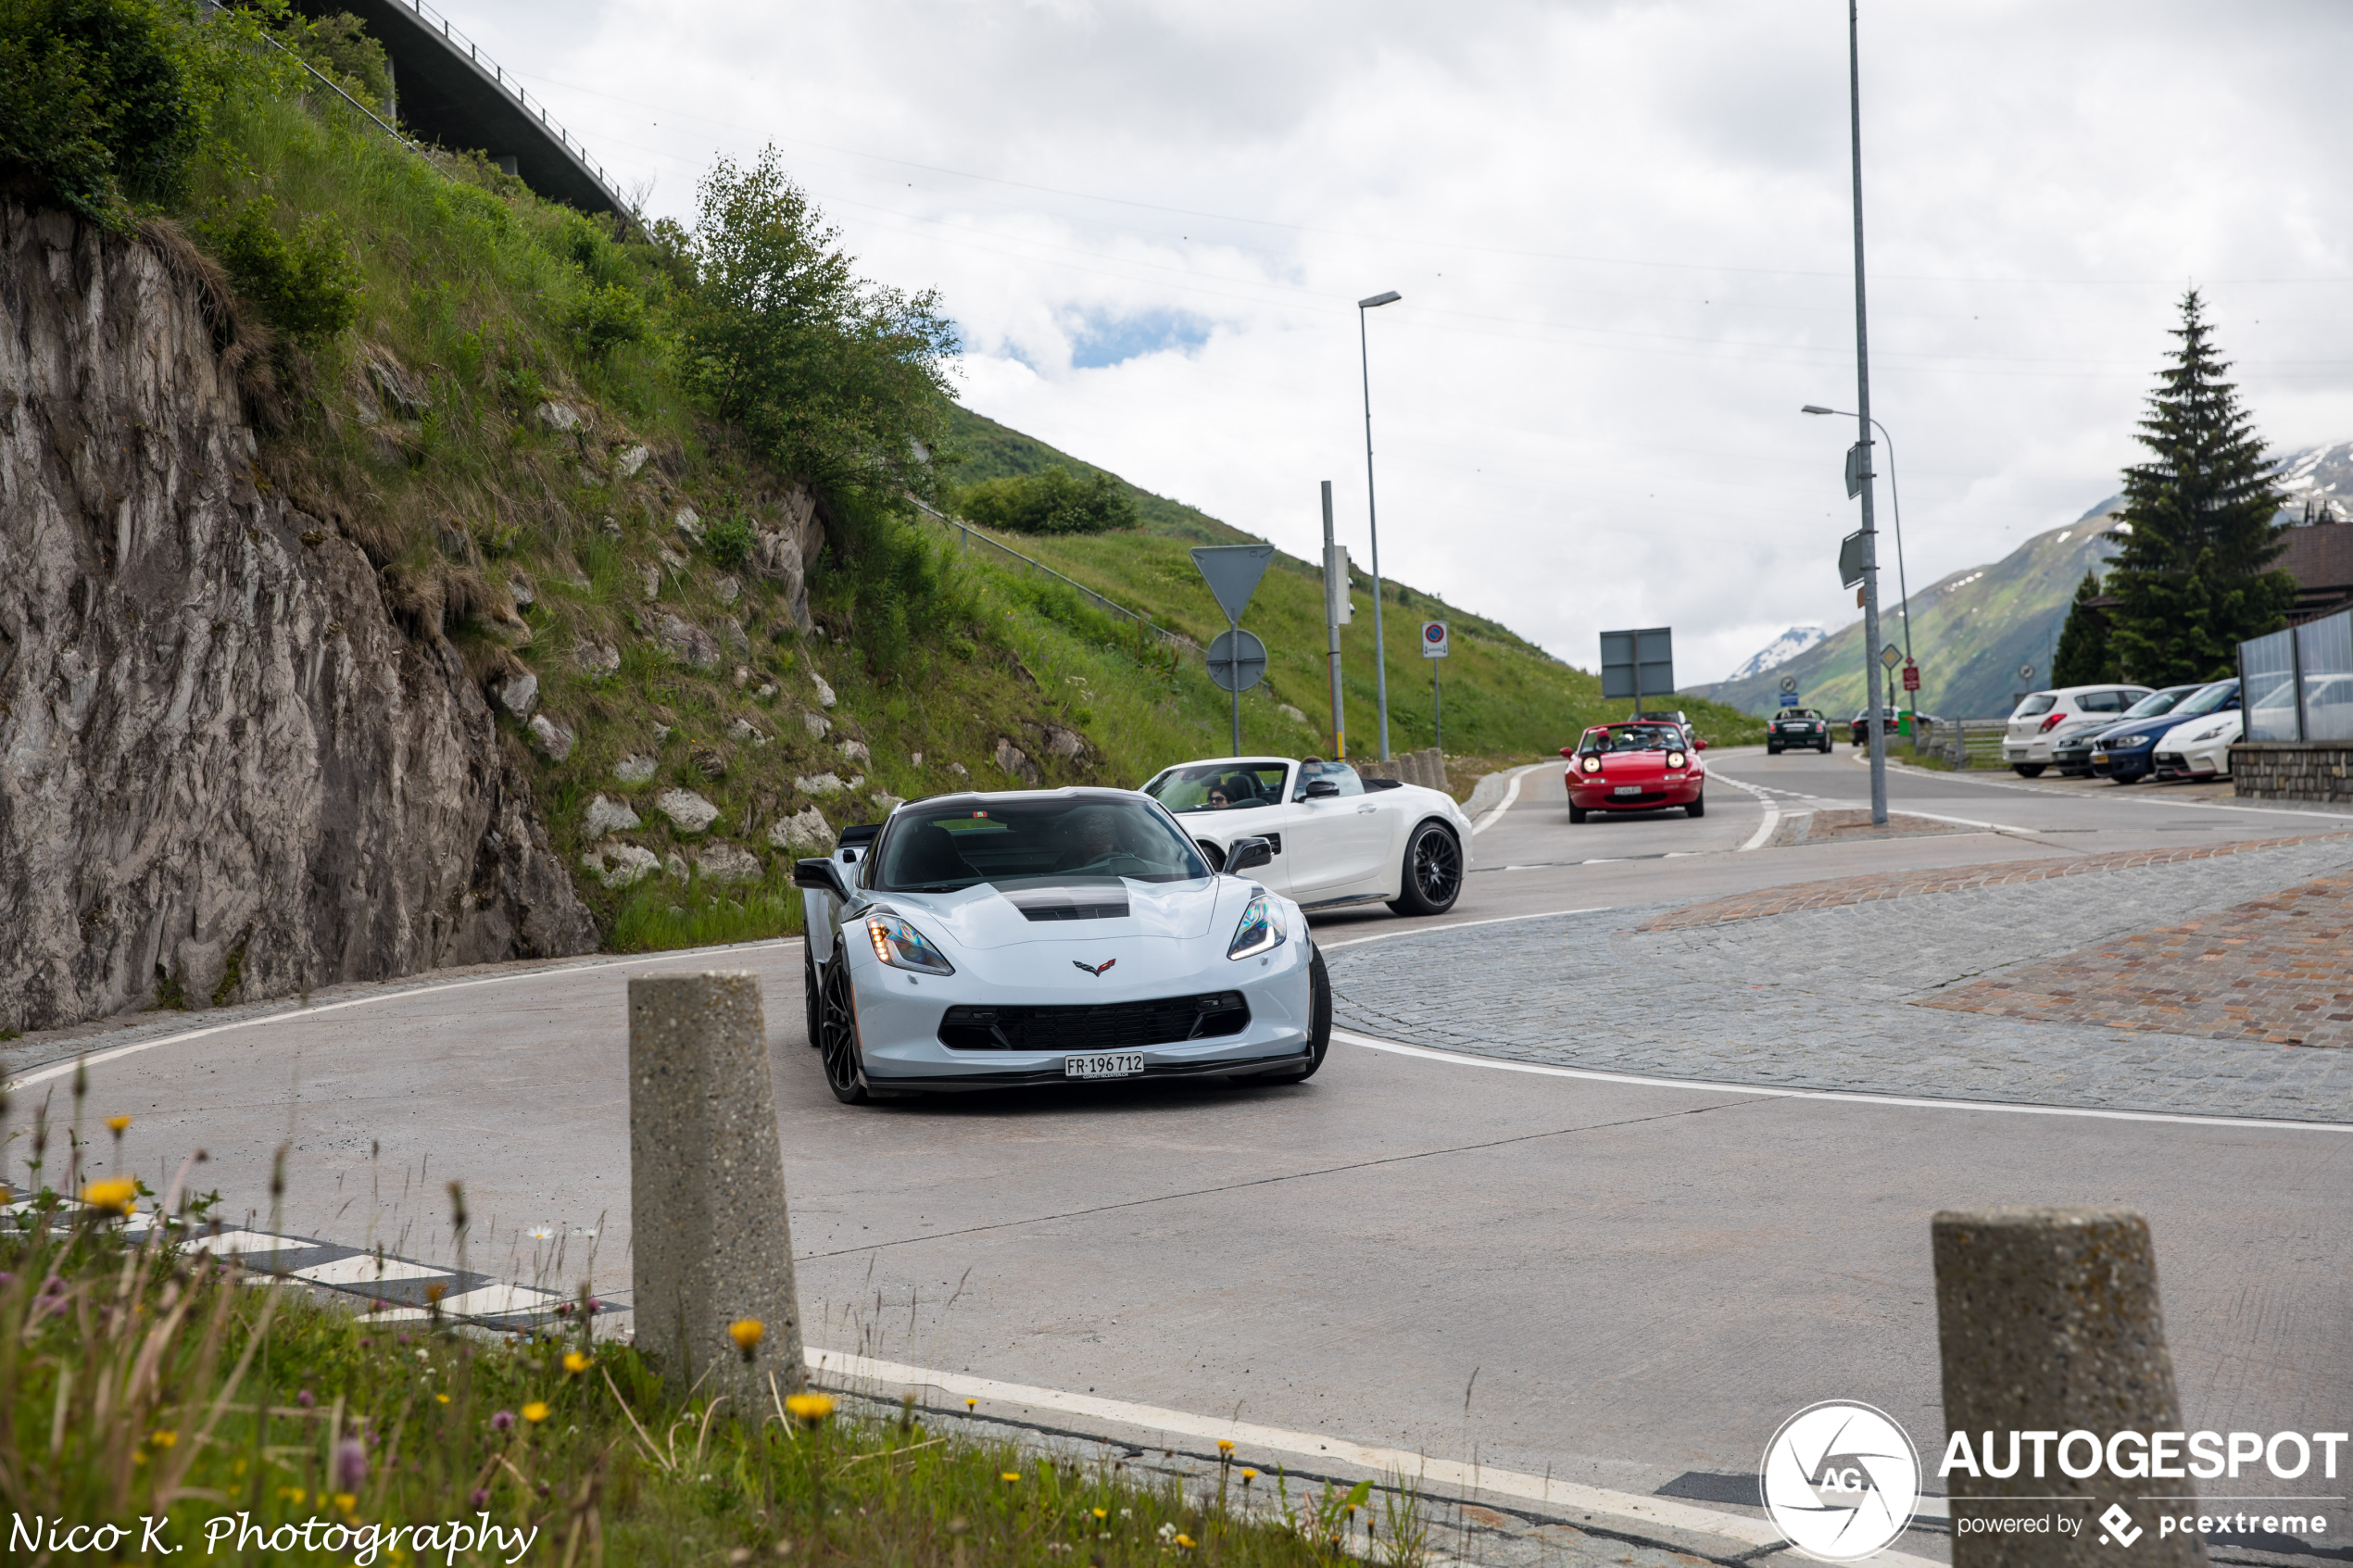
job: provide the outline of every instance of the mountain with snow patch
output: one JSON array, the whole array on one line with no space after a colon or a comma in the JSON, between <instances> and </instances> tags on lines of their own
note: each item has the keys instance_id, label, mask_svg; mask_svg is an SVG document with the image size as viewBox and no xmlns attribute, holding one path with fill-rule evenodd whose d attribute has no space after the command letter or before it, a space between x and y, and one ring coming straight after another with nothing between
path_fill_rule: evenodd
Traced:
<instances>
[{"instance_id":1,"label":"mountain with snow patch","mask_svg":"<svg viewBox=\"0 0 2353 1568\"><path fill-rule=\"evenodd\" d=\"M1819 625L1802 625L1792 627L1739 666L1726 678L1727 682L1743 681L1766 672L1802 654L1825 639L1828 631Z\"/></svg>"}]
</instances>

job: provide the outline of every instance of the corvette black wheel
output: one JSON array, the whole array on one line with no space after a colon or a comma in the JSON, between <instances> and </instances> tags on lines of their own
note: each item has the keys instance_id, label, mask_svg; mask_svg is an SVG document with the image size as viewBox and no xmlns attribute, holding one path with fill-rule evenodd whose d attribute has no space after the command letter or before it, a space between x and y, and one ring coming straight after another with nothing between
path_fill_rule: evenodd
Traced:
<instances>
[{"instance_id":1,"label":"corvette black wheel","mask_svg":"<svg viewBox=\"0 0 2353 1568\"><path fill-rule=\"evenodd\" d=\"M862 1104L869 1097L860 1059L853 991L844 960L837 955L822 971L817 1032L818 1045L829 1088L837 1100L846 1104Z\"/></svg>"},{"instance_id":2,"label":"corvette black wheel","mask_svg":"<svg viewBox=\"0 0 2353 1568\"><path fill-rule=\"evenodd\" d=\"M1434 822L1421 823L1411 835L1404 854L1400 897L1390 901L1388 906L1400 914L1425 916L1443 913L1454 904L1461 889L1463 864L1460 846L1448 829Z\"/></svg>"},{"instance_id":3,"label":"corvette black wheel","mask_svg":"<svg viewBox=\"0 0 2353 1568\"><path fill-rule=\"evenodd\" d=\"M1319 950L1315 950L1310 963L1311 1013L1308 1059L1305 1066L1299 1070L1244 1081L1272 1084L1297 1084L1313 1076L1322 1064L1327 1052L1332 1024L1332 995L1325 961Z\"/></svg>"}]
</instances>

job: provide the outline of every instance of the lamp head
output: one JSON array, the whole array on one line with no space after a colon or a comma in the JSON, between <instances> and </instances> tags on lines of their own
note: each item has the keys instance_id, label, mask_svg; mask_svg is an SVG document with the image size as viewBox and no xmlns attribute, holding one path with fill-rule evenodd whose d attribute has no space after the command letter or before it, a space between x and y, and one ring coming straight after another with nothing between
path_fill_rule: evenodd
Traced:
<instances>
[{"instance_id":1,"label":"lamp head","mask_svg":"<svg viewBox=\"0 0 2353 1568\"><path fill-rule=\"evenodd\" d=\"M1387 291L1357 301L1360 309L1378 307L1398 301L1403 297L1397 291Z\"/></svg>"},{"instance_id":2,"label":"lamp head","mask_svg":"<svg viewBox=\"0 0 2353 1568\"><path fill-rule=\"evenodd\" d=\"M1832 415L1837 411L1824 407L1810 404L1802 407L1801 412L1807 415L1822 416Z\"/></svg>"}]
</instances>

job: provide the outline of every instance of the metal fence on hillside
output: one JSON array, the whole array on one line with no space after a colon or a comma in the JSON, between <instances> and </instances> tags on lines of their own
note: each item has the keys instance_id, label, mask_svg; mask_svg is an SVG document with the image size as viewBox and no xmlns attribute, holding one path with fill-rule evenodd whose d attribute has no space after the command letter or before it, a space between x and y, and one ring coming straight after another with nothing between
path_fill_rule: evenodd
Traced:
<instances>
[{"instance_id":1,"label":"metal fence on hillside","mask_svg":"<svg viewBox=\"0 0 2353 1568\"><path fill-rule=\"evenodd\" d=\"M2246 738L2251 741L2295 742L2353 742L2353 610L2347 610L2238 645L2246 713Z\"/></svg>"},{"instance_id":2,"label":"metal fence on hillside","mask_svg":"<svg viewBox=\"0 0 2353 1568\"><path fill-rule=\"evenodd\" d=\"M2002 767L2002 742L2007 730L2007 719L1945 720L1921 719L1913 743L1915 755L1942 761L1945 766L1957 769Z\"/></svg>"},{"instance_id":3,"label":"metal fence on hillside","mask_svg":"<svg viewBox=\"0 0 2353 1568\"><path fill-rule=\"evenodd\" d=\"M1199 653L1201 646L1182 634L1155 624L1149 617L1129 609L1043 564L1013 549L967 523L935 511L918 503L925 515L959 537L959 552L969 558L977 546L983 558L1000 567L1051 578L1074 590L1094 608L1173 644Z\"/></svg>"}]
</instances>

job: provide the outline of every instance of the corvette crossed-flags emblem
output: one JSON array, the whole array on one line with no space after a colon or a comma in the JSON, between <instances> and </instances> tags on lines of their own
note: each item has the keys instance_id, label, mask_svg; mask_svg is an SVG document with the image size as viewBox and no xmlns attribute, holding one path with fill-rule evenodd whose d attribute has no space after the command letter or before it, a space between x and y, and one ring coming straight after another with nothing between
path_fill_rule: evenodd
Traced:
<instances>
[{"instance_id":1,"label":"corvette crossed-flags emblem","mask_svg":"<svg viewBox=\"0 0 2353 1568\"><path fill-rule=\"evenodd\" d=\"M1101 965L1091 965L1080 960L1073 960L1074 966L1089 974L1098 977L1115 964L1116 959L1103 961Z\"/></svg>"}]
</instances>

